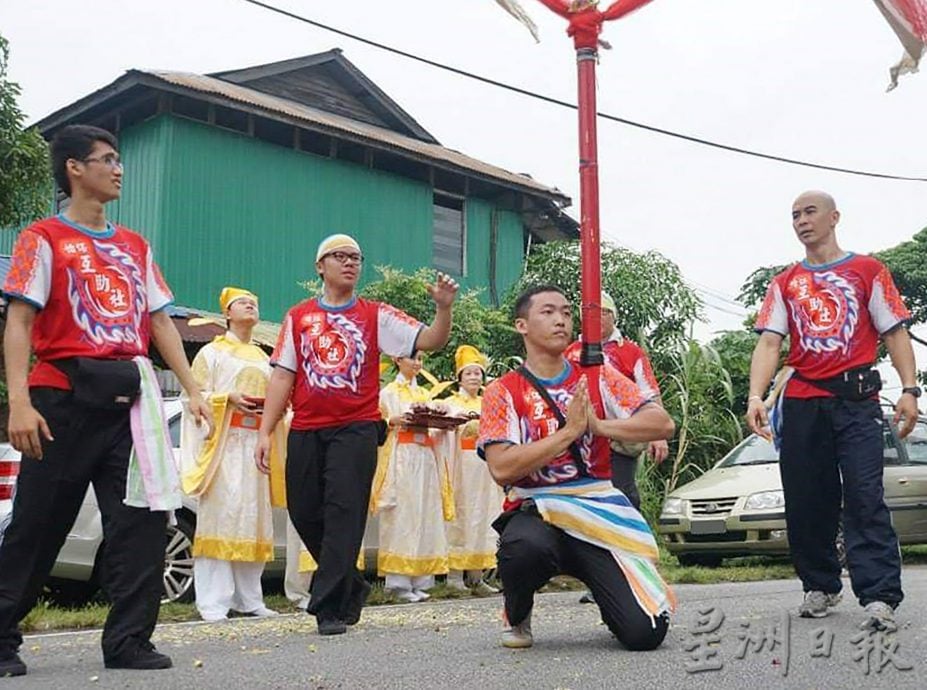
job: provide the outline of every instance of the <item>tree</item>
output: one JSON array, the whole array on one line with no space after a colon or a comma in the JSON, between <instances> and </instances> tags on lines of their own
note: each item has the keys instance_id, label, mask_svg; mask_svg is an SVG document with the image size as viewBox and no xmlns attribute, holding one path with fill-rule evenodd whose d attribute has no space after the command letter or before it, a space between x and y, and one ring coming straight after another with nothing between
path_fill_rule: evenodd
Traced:
<instances>
[{"instance_id":1,"label":"tree","mask_svg":"<svg viewBox=\"0 0 927 690\"><path fill-rule=\"evenodd\" d=\"M686 285L679 269L675 264L657 252L636 253L604 242L601 249L602 287L614 298L617 308L616 321L621 331L635 339L641 338L651 343L656 350L669 349L685 339L690 324L701 315L701 302L693 290ZM560 287L572 303L578 307L580 303L580 246L578 241L566 242L553 242L534 247L527 260L523 276L514 286L507 299L509 306L522 288L539 283L550 283ZM574 326L578 332L581 323L578 308Z\"/></svg>"},{"instance_id":2,"label":"tree","mask_svg":"<svg viewBox=\"0 0 927 690\"><path fill-rule=\"evenodd\" d=\"M425 369L441 380L455 380L454 356L458 345L471 344L493 360L489 372L497 376L511 368L511 357L518 354L514 344L515 332L510 319L505 312L486 305L479 300L481 290L469 290L459 294L454 306L454 315L450 339L447 346L443 350L428 355L425 361ZM410 275L391 267L376 267L382 278L365 286L360 292L365 298L384 302L394 306L425 323L429 323L434 317L435 307L426 287L435 280L434 270L422 269Z\"/></svg>"},{"instance_id":3,"label":"tree","mask_svg":"<svg viewBox=\"0 0 927 690\"><path fill-rule=\"evenodd\" d=\"M45 214L48 210L50 183L47 145L39 132L33 128L24 130L25 116L17 105L17 98L21 92L19 85L7 79L9 48L8 42L0 35L0 229L20 225Z\"/></svg>"}]
</instances>

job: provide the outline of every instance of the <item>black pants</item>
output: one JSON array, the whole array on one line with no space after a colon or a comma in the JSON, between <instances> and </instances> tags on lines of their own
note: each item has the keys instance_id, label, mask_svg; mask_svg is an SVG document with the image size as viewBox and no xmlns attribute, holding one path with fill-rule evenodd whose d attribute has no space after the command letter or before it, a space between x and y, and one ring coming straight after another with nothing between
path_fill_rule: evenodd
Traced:
<instances>
[{"instance_id":1,"label":"black pants","mask_svg":"<svg viewBox=\"0 0 927 690\"><path fill-rule=\"evenodd\" d=\"M518 625L530 614L534 601L534 593L548 582L551 577L560 573L574 576L588 586L600 610L603 622L625 647L631 650L652 650L660 645L668 630L668 617L663 615L654 622L638 605L623 573L612 555L606 550L570 536L563 531L543 521L536 511L521 511L512 515L502 529L497 557L499 575L502 580L506 615L511 624Z\"/></svg>"},{"instance_id":2,"label":"black pants","mask_svg":"<svg viewBox=\"0 0 927 690\"><path fill-rule=\"evenodd\" d=\"M166 543L167 513L125 506L127 464L132 444L129 413L92 410L73 405L70 392L47 388L36 388L31 390L32 402L48 423L55 441L43 441L44 459L22 457L11 520L0 542L0 654L17 650L23 640L17 625L34 606L82 504L88 485L92 482L102 517L104 542L100 564L104 587L112 603L102 634L103 658L110 659L129 652L149 640L157 621L161 594Z\"/></svg>"},{"instance_id":3,"label":"black pants","mask_svg":"<svg viewBox=\"0 0 927 690\"><path fill-rule=\"evenodd\" d=\"M310 587L310 601L307 610L318 617L344 619L352 594L365 584L362 575L357 571L356 564L365 529L371 485L377 462L377 424L373 422L357 422L343 426L311 431L291 431L288 438L288 453L286 467L287 504L292 523L318 565Z\"/></svg>"},{"instance_id":4,"label":"black pants","mask_svg":"<svg viewBox=\"0 0 927 690\"><path fill-rule=\"evenodd\" d=\"M805 590L835 593L841 590L840 567L835 546L835 539L842 510L848 566L853 590L862 606L877 600L895 606L902 601L900 550L889 512L883 500L883 425L881 408L876 401L853 402L834 398L788 399L784 401L780 469L785 500L789 543L794 564Z\"/></svg>"},{"instance_id":5,"label":"black pants","mask_svg":"<svg viewBox=\"0 0 927 690\"><path fill-rule=\"evenodd\" d=\"M636 483L636 478L637 458L619 453L611 449L610 458L612 475L611 479L613 486L624 493L636 509L640 511L640 498Z\"/></svg>"}]
</instances>

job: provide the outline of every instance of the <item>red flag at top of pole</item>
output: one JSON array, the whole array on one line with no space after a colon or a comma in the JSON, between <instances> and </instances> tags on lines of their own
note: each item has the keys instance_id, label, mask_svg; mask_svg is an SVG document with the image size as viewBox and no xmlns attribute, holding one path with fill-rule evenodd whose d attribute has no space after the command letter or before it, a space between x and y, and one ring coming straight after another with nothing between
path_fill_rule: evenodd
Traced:
<instances>
[{"instance_id":1,"label":"red flag at top of pole","mask_svg":"<svg viewBox=\"0 0 927 690\"><path fill-rule=\"evenodd\" d=\"M890 91L898 85L898 77L903 74L917 72L919 62L927 47L927 0L875 0L876 4L897 35L903 46L905 51L901 61L890 69L891 82L887 90Z\"/></svg>"}]
</instances>

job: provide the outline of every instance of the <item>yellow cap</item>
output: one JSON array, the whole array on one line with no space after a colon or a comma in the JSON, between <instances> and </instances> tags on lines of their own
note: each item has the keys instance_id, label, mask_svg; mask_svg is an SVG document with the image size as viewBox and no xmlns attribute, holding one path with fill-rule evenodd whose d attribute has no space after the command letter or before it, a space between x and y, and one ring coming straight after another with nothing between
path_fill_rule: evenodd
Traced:
<instances>
[{"instance_id":1,"label":"yellow cap","mask_svg":"<svg viewBox=\"0 0 927 690\"><path fill-rule=\"evenodd\" d=\"M223 288L220 294L219 301L220 307L223 312L231 305L231 303L240 298L249 297L258 303L258 297L253 293L245 289L228 286Z\"/></svg>"},{"instance_id":2,"label":"yellow cap","mask_svg":"<svg viewBox=\"0 0 927 690\"><path fill-rule=\"evenodd\" d=\"M465 367L472 365L477 365L485 373L487 366L487 359L478 349L470 345L462 345L457 348L455 355L455 371L458 376Z\"/></svg>"},{"instance_id":3,"label":"yellow cap","mask_svg":"<svg viewBox=\"0 0 927 690\"><path fill-rule=\"evenodd\" d=\"M360 246L355 239L348 235L344 234L333 234L323 239L320 243L317 251L316 262L320 261L324 256L338 249L343 249L347 248L352 249L359 253L361 252Z\"/></svg>"},{"instance_id":4,"label":"yellow cap","mask_svg":"<svg viewBox=\"0 0 927 690\"><path fill-rule=\"evenodd\" d=\"M611 311L613 315L617 316L617 312L616 305L612 297L606 292L602 291L600 300L602 309Z\"/></svg>"}]
</instances>

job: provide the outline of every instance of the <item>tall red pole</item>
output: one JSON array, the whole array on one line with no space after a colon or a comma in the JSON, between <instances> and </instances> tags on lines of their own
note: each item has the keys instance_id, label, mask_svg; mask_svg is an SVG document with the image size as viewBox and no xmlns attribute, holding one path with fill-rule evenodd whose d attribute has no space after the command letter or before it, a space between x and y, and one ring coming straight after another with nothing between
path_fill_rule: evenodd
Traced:
<instances>
[{"instance_id":1,"label":"tall red pole","mask_svg":"<svg viewBox=\"0 0 927 690\"><path fill-rule=\"evenodd\" d=\"M579 171L580 176L581 218L581 288L582 346L580 363L584 367L600 366L604 361L601 340L601 274L598 173L597 149L596 64L598 56L595 48L577 48L579 145L580 155Z\"/></svg>"}]
</instances>

